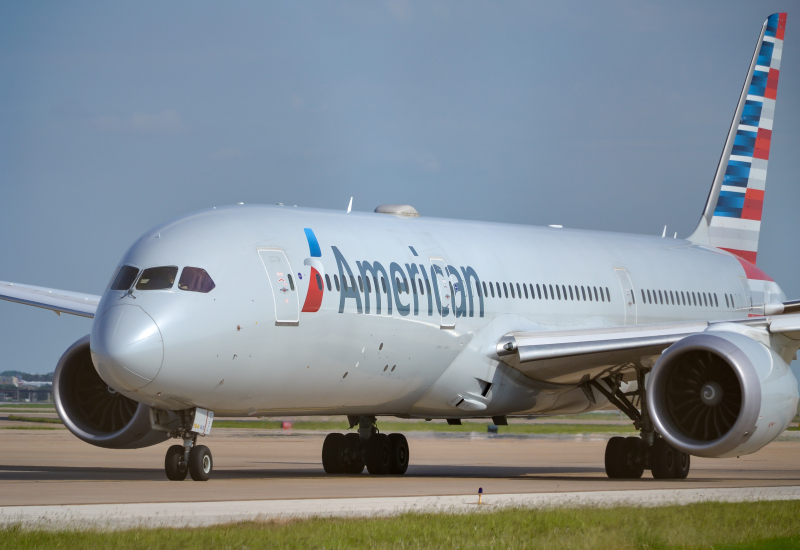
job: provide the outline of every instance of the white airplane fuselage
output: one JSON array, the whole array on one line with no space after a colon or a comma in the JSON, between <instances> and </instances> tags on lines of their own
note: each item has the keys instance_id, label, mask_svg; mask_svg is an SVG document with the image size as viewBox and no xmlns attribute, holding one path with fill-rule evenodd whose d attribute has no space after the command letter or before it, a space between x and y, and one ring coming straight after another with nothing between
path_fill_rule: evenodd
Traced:
<instances>
[{"instance_id":1,"label":"white airplane fuselage","mask_svg":"<svg viewBox=\"0 0 800 550\"><path fill-rule=\"evenodd\" d=\"M494 351L499 338L511 331L545 331L698 320L741 319L758 310L758 304L785 299L780 287L759 271L747 273L737 257L719 249L695 245L686 240L556 228L269 206L238 205L201 211L153 229L135 243L119 263L143 269L159 266L198 267L206 270L217 286L209 293L185 292L176 285L167 290L105 291L96 312L91 338L93 361L106 383L137 401L168 411L200 406L227 415L332 414L459 418L473 416L582 412L605 404L590 402L578 387L581 377L565 371L543 380L531 380L500 361ZM129 338L133 350L139 341L148 342L136 356L116 362L107 339ZM324 285L317 311L301 311L318 292L316 272ZM478 408L469 411L453 406L459 397L468 397ZM293 274L291 284L277 289L274 278ZM307 229L318 239L319 255L314 257ZM339 279L348 278L347 292Z\"/></svg>"}]
</instances>

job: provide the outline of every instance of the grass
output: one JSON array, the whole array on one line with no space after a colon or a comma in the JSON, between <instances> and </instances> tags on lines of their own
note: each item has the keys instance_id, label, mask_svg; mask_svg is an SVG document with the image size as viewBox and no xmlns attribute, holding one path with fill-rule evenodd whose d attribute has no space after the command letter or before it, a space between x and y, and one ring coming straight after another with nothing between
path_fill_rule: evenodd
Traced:
<instances>
[{"instance_id":1,"label":"grass","mask_svg":"<svg viewBox=\"0 0 800 550\"><path fill-rule=\"evenodd\" d=\"M73 548L157 549L192 548L464 548L529 548L602 549L689 548L764 549L797 548L800 543L800 501L747 503L703 503L690 505L647 508L622 507L602 508L505 509L492 512L464 514L406 514L390 518L358 519L343 518L249 522L204 528L158 529L142 528L116 532L24 530L18 526L0 529L0 549Z\"/></svg>"},{"instance_id":2,"label":"grass","mask_svg":"<svg viewBox=\"0 0 800 550\"><path fill-rule=\"evenodd\" d=\"M13 430L59 430L59 428L46 426L10 426L8 427L0 427L0 429Z\"/></svg>"},{"instance_id":3,"label":"grass","mask_svg":"<svg viewBox=\"0 0 800 550\"><path fill-rule=\"evenodd\" d=\"M7 420L14 421L31 422L35 423L58 424L62 424L61 420L57 418L31 417L22 416L16 415L9 415Z\"/></svg>"},{"instance_id":4,"label":"grass","mask_svg":"<svg viewBox=\"0 0 800 550\"><path fill-rule=\"evenodd\" d=\"M54 409L53 403L10 403L0 402L0 410L9 408L14 409L27 408L31 408Z\"/></svg>"},{"instance_id":5,"label":"grass","mask_svg":"<svg viewBox=\"0 0 800 550\"><path fill-rule=\"evenodd\" d=\"M498 433L521 434L538 434L635 433L634 427L628 425L592 424L512 424L508 426L498 426ZM445 423L424 422L403 422L379 421L378 425L381 431L386 433L395 432L416 432L425 431L462 433L477 432L487 433L487 423L465 422L461 425L452 426ZM281 429L281 421L261 421L222 420L214 422L213 428ZM339 431L347 430L348 426L347 422L325 421L299 421L292 423L292 430Z\"/></svg>"}]
</instances>

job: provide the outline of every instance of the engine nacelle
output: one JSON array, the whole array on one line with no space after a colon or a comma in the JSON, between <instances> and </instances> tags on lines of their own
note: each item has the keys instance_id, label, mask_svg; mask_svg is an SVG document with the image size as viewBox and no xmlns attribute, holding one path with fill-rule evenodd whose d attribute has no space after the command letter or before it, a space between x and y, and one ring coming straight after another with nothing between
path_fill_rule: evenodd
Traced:
<instances>
[{"instance_id":1,"label":"engine nacelle","mask_svg":"<svg viewBox=\"0 0 800 550\"><path fill-rule=\"evenodd\" d=\"M95 446L117 449L130 449L151 446L170 438L166 432L153 430L150 407L136 402L116 391L100 378L93 364L90 352L89 335L77 341L63 354L56 368L53 381L53 396L58 415L69 430L80 439Z\"/></svg>"},{"instance_id":2,"label":"engine nacelle","mask_svg":"<svg viewBox=\"0 0 800 550\"><path fill-rule=\"evenodd\" d=\"M738 456L755 452L773 440L785 430L796 414L798 401L797 380L783 359L769 346L739 332L748 329L735 326L720 327L687 337L668 348L656 363L647 382L648 410L658 433L671 445L691 455L710 457ZM737 331L718 330L728 327Z\"/></svg>"}]
</instances>

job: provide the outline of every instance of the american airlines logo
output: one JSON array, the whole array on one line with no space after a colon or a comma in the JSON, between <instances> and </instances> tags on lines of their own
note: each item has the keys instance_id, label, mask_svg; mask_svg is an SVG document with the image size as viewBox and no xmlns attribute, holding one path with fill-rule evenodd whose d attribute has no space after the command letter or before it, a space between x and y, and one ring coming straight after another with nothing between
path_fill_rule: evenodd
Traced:
<instances>
[{"instance_id":1,"label":"american airlines logo","mask_svg":"<svg viewBox=\"0 0 800 550\"><path fill-rule=\"evenodd\" d=\"M473 283L476 288L480 280L475 270L470 266L458 268L432 259L430 264L389 262L388 268L377 261L356 261L354 269L336 245L331 247L337 266L333 284L330 275L326 275L321 260L321 250L313 230L305 228L311 256L303 262L311 268L307 293L302 312L315 312L319 310L325 286L331 291L334 284L340 295L339 312L343 313L350 300L359 314L392 314L395 310L400 316L439 315L446 317L454 313L456 317L474 317L476 307L480 318L484 316L484 302L482 293L472 293Z\"/></svg>"}]
</instances>

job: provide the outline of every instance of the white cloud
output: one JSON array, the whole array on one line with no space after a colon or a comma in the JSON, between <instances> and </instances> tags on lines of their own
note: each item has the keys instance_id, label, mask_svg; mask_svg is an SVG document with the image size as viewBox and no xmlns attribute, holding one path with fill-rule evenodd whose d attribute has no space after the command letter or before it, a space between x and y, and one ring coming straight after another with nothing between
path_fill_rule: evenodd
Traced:
<instances>
[{"instance_id":1,"label":"white cloud","mask_svg":"<svg viewBox=\"0 0 800 550\"><path fill-rule=\"evenodd\" d=\"M114 131L122 131L158 134L172 134L180 132L183 128L183 125L177 110L168 110L157 114L143 113L135 113L126 117L121 117L117 115L95 117L91 120L93 125L103 130Z\"/></svg>"}]
</instances>

